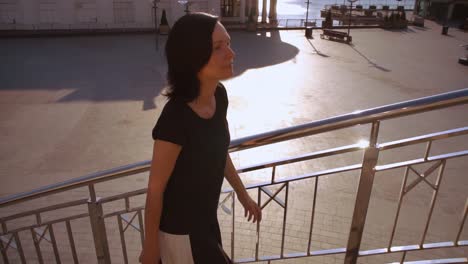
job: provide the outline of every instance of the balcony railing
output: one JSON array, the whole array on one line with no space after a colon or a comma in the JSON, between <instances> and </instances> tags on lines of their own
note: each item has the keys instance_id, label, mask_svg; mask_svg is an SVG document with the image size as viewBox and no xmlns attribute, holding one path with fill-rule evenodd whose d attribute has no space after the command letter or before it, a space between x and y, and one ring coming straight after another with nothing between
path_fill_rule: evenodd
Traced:
<instances>
[{"instance_id":1,"label":"balcony railing","mask_svg":"<svg viewBox=\"0 0 468 264\"><path fill-rule=\"evenodd\" d=\"M442 180L454 174L446 175L446 166L453 160L466 159L468 148L434 154L432 150L435 143L441 144L449 137L464 143L463 137L468 134L468 125L388 142L381 142L378 137L381 125L393 120L431 111L437 111L457 106L466 108L468 101L468 88L447 93L355 112L305 124L238 139L232 141L230 148L231 153L315 135L321 135L354 127L369 127L368 141L317 151L240 168L239 173L270 170L270 177L247 185L250 194L254 195L263 209L273 209L274 222L280 227L267 234L261 232L268 227L267 220L258 223L250 233L239 227L242 217L236 208L237 202L233 190L228 188L223 190L219 205L219 213L226 250L236 263L265 262L301 258L311 258L330 255L343 256L344 263L358 263L362 257L399 254L397 263L413 263L406 260L407 253L437 249L462 250L460 254L449 252L443 258L427 260L431 263L467 263L466 248L468 241L463 232L468 210L468 198L466 194L457 197L466 204L460 214L459 222L449 240L434 241L427 236ZM143 223L145 188L132 188L134 182L144 182L148 175L150 160L100 172L26 192L0 198L0 247L3 263L27 263L31 262L48 263L135 263L144 239ZM317 195L325 176L347 173L356 183L355 201L345 247L330 247L318 250L312 250L316 236L314 227L317 222ZM403 170L401 186L395 205L396 209L386 246L363 250L362 245L364 230L376 173L398 170ZM401 245L394 242L402 207L419 185L425 185L433 195L425 221L419 223L423 230L416 244ZM299 183L305 187L312 200L306 203L305 223L298 232L304 242L301 250L290 251L287 229L293 225L288 222L294 190L292 186ZM342 166L285 177L279 177L277 171L284 166L326 158L340 159L344 154L363 154L359 163ZM418 158L386 163L379 159L384 153L419 144L427 145ZM277 241L277 254L270 254L264 249L264 242ZM132 184L101 187L106 184L112 184L122 179L130 179ZM250 237L255 242L248 244L238 237ZM437 181L431 182L427 177L437 173ZM423 171L417 166L421 164L428 164ZM466 184L468 179L464 176L462 184ZM246 252L252 253L250 257L244 257ZM467 173L460 170L456 173Z\"/></svg>"}]
</instances>

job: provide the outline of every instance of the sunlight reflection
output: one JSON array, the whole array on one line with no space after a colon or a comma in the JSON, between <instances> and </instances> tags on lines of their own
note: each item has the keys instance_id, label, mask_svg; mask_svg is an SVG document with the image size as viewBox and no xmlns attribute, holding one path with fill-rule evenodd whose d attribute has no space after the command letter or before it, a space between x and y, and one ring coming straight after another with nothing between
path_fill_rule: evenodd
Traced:
<instances>
[{"instance_id":1,"label":"sunlight reflection","mask_svg":"<svg viewBox=\"0 0 468 264\"><path fill-rule=\"evenodd\" d=\"M355 111L354 111L350 114L359 114L363 112L363 110L357 110Z\"/></svg>"},{"instance_id":2,"label":"sunlight reflection","mask_svg":"<svg viewBox=\"0 0 468 264\"><path fill-rule=\"evenodd\" d=\"M361 148L367 148L369 145L369 141L363 139L361 140L356 144Z\"/></svg>"},{"instance_id":3,"label":"sunlight reflection","mask_svg":"<svg viewBox=\"0 0 468 264\"><path fill-rule=\"evenodd\" d=\"M232 88L228 90L230 97L230 106L237 110L235 111L228 111L229 119L242 125L241 131L244 136L289 126L294 123L294 118L301 117L301 110L297 108L298 99L297 94L297 90L300 80L289 80L283 76L294 76L294 68L290 66L292 62L286 62L267 69L250 69L239 76L226 82L226 86ZM257 82L262 79L261 85L253 85L253 82Z\"/></svg>"}]
</instances>

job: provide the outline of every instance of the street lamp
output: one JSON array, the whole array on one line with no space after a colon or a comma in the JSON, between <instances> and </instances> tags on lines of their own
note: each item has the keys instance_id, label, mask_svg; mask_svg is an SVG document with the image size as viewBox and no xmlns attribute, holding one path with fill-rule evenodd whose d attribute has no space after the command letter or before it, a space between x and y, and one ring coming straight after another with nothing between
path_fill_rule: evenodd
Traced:
<instances>
[{"instance_id":1,"label":"street lamp","mask_svg":"<svg viewBox=\"0 0 468 264\"><path fill-rule=\"evenodd\" d=\"M350 9L349 18L348 33L348 37L350 36L350 32L351 22L352 13L353 3L359 0L348 0L346 1L350 2Z\"/></svg>"},{"instance_id":2,"label":"street lamp","mask_svg":"<svg viewBox=\"0 0 468 264\"><path fill-rule=\"evenodd\" d=\"M185 7L184 13L185 12L187 15L190 11L189 10L189 6L191 3L187 0L179 0L178 3L184 5Z\"/></svg>"},{"instance_id":3,"label":"street lamp","mask_svg":"<svg viewBox=\"0 0 468 264\"><path fill-rule=\"evenodd\" d=\"M153 3L154 16L155 30L155 36L156 46L156 50L159 50L159 38L158 29L157 12L157 4L161 1L159 0L154 0L152 1Z\"/></svg>"}]
</instances>

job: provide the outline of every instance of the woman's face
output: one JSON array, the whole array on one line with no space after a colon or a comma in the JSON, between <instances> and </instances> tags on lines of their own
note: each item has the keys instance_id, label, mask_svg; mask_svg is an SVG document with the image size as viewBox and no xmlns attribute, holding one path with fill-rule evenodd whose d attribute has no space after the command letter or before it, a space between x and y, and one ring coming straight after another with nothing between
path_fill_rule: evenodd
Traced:
<instances>
[{"instance_id":1,"label":"woman's face","mask_svg":"<svg viewBox=\"0 0 468 264\"><path fill-rule=\"evenodd\" d=\"M210 80L217 81L229 78L233 76L233 62L235 55L233 51L230 46L230 37L225 28L218 22L215 26L212 36L212 51L211 56L207 64L202 68L198 74L199 80Z\"/></svg>"}]
</instances>

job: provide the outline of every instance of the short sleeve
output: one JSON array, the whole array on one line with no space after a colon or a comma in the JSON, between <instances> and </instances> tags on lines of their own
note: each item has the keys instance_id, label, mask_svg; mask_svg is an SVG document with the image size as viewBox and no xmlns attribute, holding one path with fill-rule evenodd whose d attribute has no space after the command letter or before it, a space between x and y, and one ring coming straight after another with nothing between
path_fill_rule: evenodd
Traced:
<instances>
[{"instance_id":1,"label":"short sleeve","mask_svg":"<svg viewBox=\"0 0 468 264\"><path fill-rule=\"evenodd\" d=\"M183 128L185 123L183 116L183 111L182 107L175 102L170 100L164 107L162 112L152 132L152 137L154 140L158 139L170 142L178 145L183 146L186 141L187 137L186 132L187 130Z\"/></svg>"}]
</instances>

